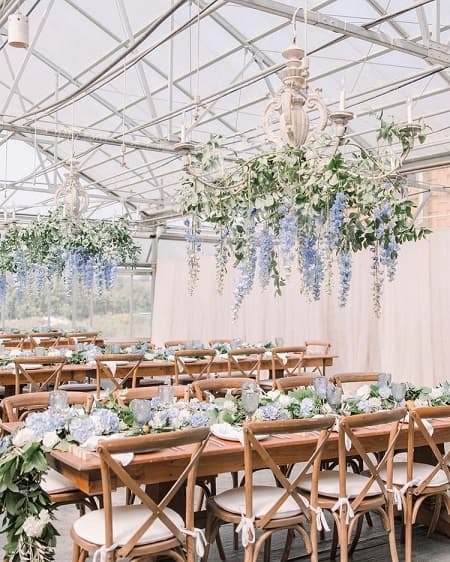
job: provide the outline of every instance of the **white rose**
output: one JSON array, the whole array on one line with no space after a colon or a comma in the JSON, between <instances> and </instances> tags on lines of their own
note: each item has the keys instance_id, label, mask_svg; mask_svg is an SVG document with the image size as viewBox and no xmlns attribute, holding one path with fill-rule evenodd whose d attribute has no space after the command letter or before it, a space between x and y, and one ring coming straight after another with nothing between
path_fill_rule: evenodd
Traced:
<instances>
[{"instance_id":1,"label":"white rose","mask_svg":"<svg viewBox=\"0 0 450 562\"><path fill-rule=\"evenodd\" d=\"M37 517L31 515L26 518L23 524L22 528L26 535L30 537L35 537L37 538L41 536L43 531L45 527L50 521L50 516L47 510L42 510Z\"/></svg>"},{"instance_id":2,"label":"white rose","mask_svg":"<svg viewBox=\"0 0 450 562\"><path fill-rule=\"evenodd\" d=\"M279 404L283 407L283 408L288 406L290 404L291 400L289 396L285 394L281 394L278 399Z\"/></svg>"},{"instance_id":3,"label":"white rose","mask_svg":"<svg viewBox=\"0 0 450 562\"><path fill-rule=\"evenodd\" d=\"M267 396L269 399L274 401L278 399L280 395L281 394L279 390L271 390L267 392Z\"/></svg>"},{"instance_id":4,"label":"white rose","mask_svg":"<svg viewBox=\"0 0 450 562\"><path fill-rule=\"evenodd\" d=\"M16 349L12 349L9 353L9 355L11 358L16 357L18 357L22 355L22 354L21 350Z\"/></svg>"},{"instance_id":5,"label":"white rose","mask_svg":"<svg viewBox=\"0 0 450 562\"><path fill-rule=\"evenodd\" d=\"M56 432L54 431L50 431L52 432L46 432L44 435L42 442L43 446L49 449L53 449L58 443L60 440Z\"/></svg>"},{"instance_id":6,"label":"white rose","mask_svg":"<svg viewBox=\"0 0 450 562\"><path fill-rule=\"evenodd\" d=\"M227 410L233 413L236 412L237 408L237 407L236 403L232 400L225 400L223 404L223 409Z\"/></svg>"},{"instance_id":7,"label":"white rose","mask_svg":"<svg viewBox=\"0 0 450 562\"><path fill-rule=\"evenodd\" d=\"M431 391L429 395L428 395L431 400L433 400L439 398L443 396L442 388L440 387L433 387Z\"/></svg>"},{"instance_id":8,"label":"white rose","mask_svg":"<svg viewBox=\"0 0 450 562\"><path fill-rule=\"evenodd\" d=\"M39 440L35 433L29 428L26 427L21 429L13 436L12 441L13 445L20 448L25 446L34 442L38 442Z\"/></svg>"},{"instance_id":9,"label":"white rose","mask_svg":"<svg viewBox=\"0 0 450 562\"><path fill-rule=\"evenodd\" d=\"M71 350L67 350L65 353L65 357L67 358L71 358L73 355L73 351Z\"/></svg>"},{"instance_id":10,"label":"white rose","mask_svg":"<svg viewBox=\"0 0 450 562\"><path fill-rule=\"evenodd\" d=\"M369 398L370 394L370 386L368 385L362 385L362 386L358 388L356 392L356 396L361 400L366 400Z\"/></svg>"},{"instance_id":11,"label":"white rose","mask_svg":"<svg viewBox=\"0 0 450 562\"><path fill-rule=\"evenodd\" d=\"M368 402L372 410L379 410L381 407L381 399L377 397L372 397L374 398L369 398Z\"/></svg>"},{"instance_id":12,"label":"white rose","mask_svg":"<svg viewBox=\"0 0 450 562\"><path fill-rule=\"evenodd\" d=\"M425 407L429 405L428 402L428 400L420 398L419 398L414 401L415 407Z\"/></svg>"}]
</instances>

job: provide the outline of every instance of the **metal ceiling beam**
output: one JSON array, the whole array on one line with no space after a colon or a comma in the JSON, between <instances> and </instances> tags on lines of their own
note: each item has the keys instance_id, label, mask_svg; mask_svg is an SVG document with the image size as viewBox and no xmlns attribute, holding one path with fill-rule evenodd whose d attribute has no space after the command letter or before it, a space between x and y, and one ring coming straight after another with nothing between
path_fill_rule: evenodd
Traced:
<instances>
[{"instance_id":1,"label":"metal ceiling beam","mask_svg":"<svg viewBox=\"0 0 450 562\"><path fill-rule=\"evenodd\" d=\"M422 45L415 44L403 39L393 38L384 33L368 29L368 25L358 26L334 17L308 10L307 19L309 25L315 25L323 29L348 37L352 37L373 43L417 57L428 60L433 63L442 65L446 67L450 66L450 55L448 46L440 45L441 49L427 48ZM296 8L273 0L232 0L235 4L255 9L281 17L292 18ZM392 18L430 3L435 0L420 0L404 8L387 14L370 23L370 27L377 25ZM295 19L304 22L305 18L304 9L300 8Z\"/></svg>"}]
</instances>

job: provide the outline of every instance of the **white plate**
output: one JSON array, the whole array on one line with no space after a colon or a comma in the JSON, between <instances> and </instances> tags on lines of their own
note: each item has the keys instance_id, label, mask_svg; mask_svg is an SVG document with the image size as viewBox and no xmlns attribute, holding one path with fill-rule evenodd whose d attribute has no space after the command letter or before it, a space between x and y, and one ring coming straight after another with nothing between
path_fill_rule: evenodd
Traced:
<instances>
[{"instance_id":1,"label":"white plate","mask_svg":"<svg viewBox=\"0 0 450 562\"><path fill-rule=\"evenodd\" d=\"M113 362L117 365L115 366L127 365L129 362L125 360L117 360L119 361L115 361Z\"/></svg>"},{"instance_id":2,"label":"white plate","mask_svg":"<svg viewBox=\"0 0 450 562\"><path fill-rule=\"evenodd\" d=\"M200 359L193 357L182 357L181 355L180 359L182 362L187 363L192 363L197 361Z\"/></svg>"},{"instance_id":3,"label":"white plate","mask_svg":"<svg viewBox=\"0 0 450 562\"><path fill-rule=\"evenodd\" d=\"M22 368L27 369L38 369L43 367L43 365L41 364L35 364L29 363L31 364L21 364Z\"/></svg>"},{"instance_id":4,"label":"white plate","mask_svg":"<svg viewBox=\"0 0 450 562\"><path fill-rule=\"evenodd\" d=\"M241 442L243 439L243 432L241 427L232 425L227 423L220 423L218 424L213 424L211 427L211 431L213 435L220 438L225 440ZM270 436L267 434L256 435L257 440L262 440L267 438Z\"/></svg>"}]
</instances>

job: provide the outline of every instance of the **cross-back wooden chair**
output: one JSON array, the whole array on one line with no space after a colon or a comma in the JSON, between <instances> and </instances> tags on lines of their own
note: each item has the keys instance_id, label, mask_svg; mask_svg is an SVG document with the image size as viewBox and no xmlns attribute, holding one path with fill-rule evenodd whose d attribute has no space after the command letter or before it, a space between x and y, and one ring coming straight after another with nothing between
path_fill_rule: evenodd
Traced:
<instances>
[{"instance_id":1,"label":"cross-back wooden chair","mask_svg":"<svg viewBox=\"0 0 450 562\"><path fill-rule=\"evenodd\" d=\"M322 340L305 340L306 353L313 354L323 354L325 355L329 353L331 349L331 342Z\"/></svg>"},{"instance_id":2,"label":"cross-back wooden chair","mask_svg":"<svg viewBox=\"0 0 450 562\"><path fill-rule=\"evenodd\" d=\"M169 348L185 346L191 344L193 340L179 339L181 340L169 340L164 342L164 346L165 348Z\"/></svg>"},{"instance_id":3,"label":"cross-back wooden chair","mask_svg":"<svg viewBox=\"0 0 450 562\"><path fill-rule=\"evenodd\" d=\"M305 346L279 346L271 348L272 360L272 377L273 383L275 386L277 378L296 376L300 375L303 365L303 358L306 348Z\"/></svg>"},{"instance_id":4,"label":"cross-back wooden chair","mask_svg":"<svg viewBox=\"0 0 450 562\"><path fill-rule=\"evenodd\" d=\"M137 377L137 372L143 359L143 354L107 354L96 356L96 393L98 398L101 391L101 382L103 378L112 382L113 390L119 390L131 386L133 389L136 385Z\"/></svg>"},{"instance_id":5,"label":"cross-back wooden chair","mask_svg":"<svg viewBox=\"0 0 450 562\"><path fill-rule=\"evenodd\" d=\"M81 512L84 512L84 508L94 509L98 508L93 497L88 496L78 489L73 482L50 467L41 480L41 487L49 495L51 502L58 506L72 504L77 505ZM2 402L3 419L8 422L13 422L24 421L29 414L47 409L49 401L49 392L34 392L7 397ZM73 405L78 404L84 406L88 412L92 405L92 397L80 392L67 392L67 401L69 405Z\"/></svg>"},{"instance_id":6,"label":"cross-back wooden chair","mask_svg":"<svg viewBox=\"0 0 450 562\"><path fill-rule=\"evenodd\" d=\"M23 345L24 338L26 337L26 334L6 333L1 334L2 343L5 347L10 348L15 348L22 349Z\"/></svg>"},{"instance_id":7,"label":"cross-back wooden chair","mask_svg":"<svg viewBox=\"0 0 450 562\"><path fill-rule=\"evenodd\" d=\"M44 356L22 357L23 356L14 358L15 372L15 393L20 394L23 386L28 384L30 391L40 391L48 389L50 385L56 390L60 383L62 370L66 361L66 357L54 356ZM38 364L40 368L32 368Z\"/></svg>"},{"instance_id":8,"label":"cross-back wooden chair","mask_svg":"<svg viewBox=\"0 0 450 562\"><path fill-rule=\"evenodd\" d=\"M198 428L161 434L101 441L97 450L100 457L104 508L84 515L73 524L71 534L74 545L73 562L84 560L88 552L100 552L103 559L110 561L126 558L135 559L160 555L166 555L180 562L194 562L195 554L195 536L199 537L199 532L194 529L194 489L198 462L209 436L209 428ZM112 454L132 452L135 456L150 449L164 450L173 447L182 447L187 445L191 447L192 452L189 461L161 501L157 502L151 498L121 464L113 458ZM112 505L112 479L126 486L142 503L122 506ZM186 494L186 506L184 519L168 505L178 492L185 488ZM186 556L182 551L186 544Z\"/></svg>"},{"instance_id":9,"label":"cross-back wooden chair","mask_svg":"<svg viewBox=\"0 0 450 562\"><path fill-rule=\"evenodd\" d=\"M159 396L158 386L154 386L152 387L143 387L127 388L115 391L114 394L120 404L127 405L134 399L149 399ZM174 397L178 400L189 400L190 396L190 389L188 385L171 385L174 392Z\"/></svg>"},{"instance_id":10,"label":"cross-back wooden chair","mask_svg":"<svg viewBox=\"0 0 450 562\"><path fill-rule=\"evenodd\" d=\"M298 375L282 378L276 380L276 387L278 390L286 392L301 387L312 386L314 383L314 379L323 376L319 374L313 375Z\"/></svg>"},{"instance_id":11,"label":"cross-back wooden chair","mask_svg":"<svg viewBox=\"0 0 450 562\"><path fill-rule=\"evenodd\" d=\"M227 377L225 378L213 378L196 381L192 384L192 389L194 397L200 400L208 400L211 395L216 396L221 396L225 395L227 391L231 389L234 394L241 394L242 385L246 378L240 377Z\"/></svg>"},{"instance_id":12,"label":"cross-back wooden chair","mask_svg":"<svg viewBox=\"0 0 450 562\"><path fill-rule=\"evenodd\" d=\"M317 483L320 467L321 456L334 421L333 416L324 416L319 418L294 420L249 423L244 425L244 452L245 480L243 486L231 489L209 498L207 506L208 515L206 533L208 546L203 560L207 560L209 545L215 541L221 522L237 523L245 551L245 562L252 562L257 560L259 552L265 543L269 545L272 534L277 530L288 529L298 532L303 539L313 562L317 561L317 516L318 514L314 489L308 502L298 491L299 483L305 478L307 473L312 469L313 483ZM320 431L312 452L299 474L290 482L271 455L271 450L264 441L259 441L258 436L269 433L283 434ZM253 483L254 468L262 464L267 467L272 473L279 486L260 486ZM262 532L260 538L255 537L257 530ZM310 533L305 529L308 522L311 529Z\"/></svg>"},{"instance_id":13,"label":"cross-back wooden chair","mask_svg":"<svg viewBox=\"0 0 450 562\"><path fill-rule=\"evenodd\" d=\"M59 340L63 333L57 332L34 332L29 335L31 344L31 348L34 349L37 347L43 347L47 348L52 347L58 344Z\"/></svg>"},{"instance_id":14,"label":"cross-back wooden chair","mask_svg":"<svg viewBox=\"0 0 450 562\"><path fill-rule=\"evenodd\" d=\"M260 382L261 362L265 352L264 348L255 347L253 348L237 348L228 351L228 376L236 376L251 377L256 379L258 383Z\"/></svg>"},{"instance_id":15,"label":"cross-back wooden chair","mask_svg":"<svg viewBox=\"0 0 450 562\"><path fill-rule=\"evenodd\" d=\"M350 373L341 373L335 374L329 377L330 382L343 389L345 384L357 383L361 384L366 383L377 383L378 379L378 372L352 372Z\"/></svg>"},{"instance_id":16,"label":"cross-back wooden chair","mask_svg":"<svg viewBox=\"0 0 450 562\"><path fill-rule=\"evenodd\" d=\"M332 559L336 558L337 538L340 546L340 561L346 562L356 546L364 515L369 512L376 512L380 517L389 538L390 553L392 562L398 562L395 538L394 515L394 502L395 492L392 485L393 469L393 459L402 421L406 414L406 408L399 408L394 410L339 418L338 449L339 466L337 471L320 471L318 489L318 506L332 513L335 523L335 531L331 554ZM369 427L386 425L389 432L387 443L382 446L384 453L381 459L374 460L360 439L361 431ZM366 474L356 474L347 470L347 457L350 452L361 457L367 469ZM312 484L310 479L299 484L306 493ZM354 529L355 537L351 545L350 539Z\"/></svg>"},{"instance_id":17,"label":"cross-back wooden chair","mask_svg":"<svg viewBox=\"0 0 450 562\"><path fill-rule=\"evenodd\" d=\"M405 462L394 462L393 469L393 484L399 491L403 506L403 521L405 529L405 562L412 562L412 529L421 506L427 498L434 497L436 502L435 515L430 524L430 531L432 532L438 517L443 502L449 514L450 512L450 498L448 494L450 490L450 470L448 465L450 458L450 449L446 452L440 449L433 436L431 419L450 418L450 406L439 406L437 407L423 407L412 409L409 414L407 458ZM429 449L429 464L414 462L414 450L417 439L425 443Z\"/></svg>"},{"instance_id":18,"label":"cross-back wooden chair","mask_svg":"<svg viewBox=\"0 0 450 562\"><path fill-rule=\"evenodd\" d=\"M174 384L177 385L182 380L186 382L194 381L210 377L213 364L216 357L216 353L215 350L207 349L194 349L186 350L179 350L174 352ZM200 358L198 364L197 362L191 363L184 360L186 359L191 359Z\"/></svg>"},{"instance_id":19,"label":"cross-back wooden chair","mask_svg":"<svg viewBox=\"0 0 450 562\"><path fill-rule=\"evenodd\" d=\"M8 422L15 422L22 421L32 412L43 411L48 409L50 392L35 392L15 395L7 397L2 400L1 406L3 413L2 419ZM93 400L93 396L82 392L67 392L67 399L68 405L74 405L78 404L83 406L90 410Z\"/></svg>"}]
</instances>

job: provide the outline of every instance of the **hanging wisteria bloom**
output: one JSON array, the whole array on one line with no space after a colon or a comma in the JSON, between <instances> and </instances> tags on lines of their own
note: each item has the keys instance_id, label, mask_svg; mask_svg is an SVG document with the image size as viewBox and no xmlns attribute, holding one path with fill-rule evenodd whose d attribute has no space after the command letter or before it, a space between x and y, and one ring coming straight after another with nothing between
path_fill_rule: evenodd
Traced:
<instances>
[{"instance_id":1,"label":"hanging wisteria bloom","mask_svg":"<svg viewBox=\"0 0 450 562\"><path fill-rule=\"evenodd\" d=\"M289 210L288 206L280 208L284 216L280 219L279 236L279 251L283 266L288 276L291 271L292 264L294 260L296 243L297 241L297 212L296 208L292 206Z\"/></svg>"},{"instance_id":2,"label":"hanging wisteria bloom","mask_svg":"<svg viewBox=\"0 0 450 562\"><path fill-rule=\"evenodd\" d=\"M259 278L261 287L264 289L268 286L270 279L270 266L273 258L274 242L273 235L267 228L263 228L259 235Z\"/></svg>"},{"instance_id":3,"label":"hanging wisteria bloom","mask_svg":"<svg viewBox=\"0 0 450 562\"><path fill-rule=\"evenodd\" d=\"M339 302L339 306L343 307L347 303L350 287L351 278L352 274L352 262L350 254L346 252L342 252L338 257L339 278L340 278L338 301Z\"/></svg>"}]
</instances>

